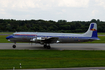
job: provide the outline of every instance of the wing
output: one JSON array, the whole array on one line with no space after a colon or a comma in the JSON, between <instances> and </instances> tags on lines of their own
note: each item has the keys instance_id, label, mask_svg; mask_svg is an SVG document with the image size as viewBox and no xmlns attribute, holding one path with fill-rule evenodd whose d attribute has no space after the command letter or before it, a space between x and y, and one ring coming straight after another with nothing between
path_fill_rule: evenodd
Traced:
<instances>
[{"instance_id":1,"label":"wing","mask_svg":"<svg viewBox=\"0 0 105 70\"><path fill-rule=\"evenodd\" d=\"M43 40L41 40L41 42L46 43L57 43L58 38L56 37L50 37L52 38L47 38Z\"/></svg>"},{"instance_id":2,"label":"wing","mask_svg":"<svg viewBox=\"0 0 105 70\"><path fill-rule=\"evenodd\" d=\"M31 41L43 44L46 43L57 43L59 38L57 37L52 37L48 38L36 37L38 38L33 38L29 41Z\"/></svg>"}]
</instances>

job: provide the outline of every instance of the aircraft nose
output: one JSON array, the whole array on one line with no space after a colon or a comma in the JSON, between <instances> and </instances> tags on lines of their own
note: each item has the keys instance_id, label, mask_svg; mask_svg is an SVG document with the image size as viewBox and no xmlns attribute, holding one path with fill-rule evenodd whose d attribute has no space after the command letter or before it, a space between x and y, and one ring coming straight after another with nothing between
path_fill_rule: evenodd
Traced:
<instances>
[{"instance_id":1,"label":"aircraft nose","mask_svg":"<svg viewBox=\"0 0 105 70\"><path fill-rule=\"evenodd\" d=\"M6 39L14 38L13 37L13 36L7 36Z\"/></svg>"}]
</instances>

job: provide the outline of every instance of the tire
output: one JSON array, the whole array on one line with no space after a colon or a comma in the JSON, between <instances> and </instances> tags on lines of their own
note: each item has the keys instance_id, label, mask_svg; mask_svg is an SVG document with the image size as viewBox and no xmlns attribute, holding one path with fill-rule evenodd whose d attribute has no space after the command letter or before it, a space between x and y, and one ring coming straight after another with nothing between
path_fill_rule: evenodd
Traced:
<instances>
[{"instance_id":1,"label":"tire","mask_svg":"<svg viewBox=\"0 0 105 70\"><path fill-rule=\"evenodd\" d=\"M44 45L44 48L47 48L47 45Z\"/></svg>"},{"instance_id":2,"label":"tire","mask_svg":"<svg viewBox=\"0 0 105 70\"><path fill-rule=\"evenodd\" d=\"M16 45L11 46L14 48L16 48Z\"/></svg>"},{"instance_id":3,"label":"tire","mask_svg":"<svg viewBox=\"0 0 105 70\"><path fill-rule=\"evenodd\" d=\"M47 45L47 49L50 49L52 47L48 46Z\"/></svg>"}]
</instances>

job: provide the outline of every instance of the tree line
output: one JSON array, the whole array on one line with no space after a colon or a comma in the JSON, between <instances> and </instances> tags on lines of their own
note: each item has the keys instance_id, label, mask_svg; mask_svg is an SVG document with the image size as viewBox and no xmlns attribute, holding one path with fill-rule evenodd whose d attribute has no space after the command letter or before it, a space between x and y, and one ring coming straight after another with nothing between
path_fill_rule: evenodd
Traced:
<instances>
[{"instance_id":1,"label":"tree line","mask_svg":"<svg viewBox=\"0 0 105 70\"><path fill-rule=\"evenodd\" d=\"M56 21L50 20L49 21L43 20L39 19L41 20L21 20L7 19L0 19L0 32L58 32L69 33L73 32L71 33L79 33L86 32L88 28L90 23L93 22L97 23L98 27L98 32L105 32L105 22L103 21L98 20L100 19L95 20L97 19L93 19L90 21L73 21L69 22L65 20L60 20Z\"/></svg>"}]
</instances>

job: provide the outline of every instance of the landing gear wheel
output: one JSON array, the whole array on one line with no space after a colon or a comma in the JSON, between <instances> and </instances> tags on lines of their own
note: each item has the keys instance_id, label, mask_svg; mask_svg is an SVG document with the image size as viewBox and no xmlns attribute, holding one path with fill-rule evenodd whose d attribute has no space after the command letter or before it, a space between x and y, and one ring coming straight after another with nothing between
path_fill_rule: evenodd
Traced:
<instances>
[{"instance_id":1,"label":"landing gear wheel","mask_svg":"<svg viewBox=\"0 0 105 70\"><path fill-rule=\"evenodd\" d=\"M47 48L47 45L44 45L44 48Z\"/></svg>"},{"instance_id":2,"label":"landing gear wheel","mask_svg":"<svg viewBox=\"0 0 105 70\"><path fill-rule=\"evenodd\" d=\"M51 44L44 44L44 46L42 47L49 49L51 48L50 45Z\"/></svg>"},{"instance_id":3,"label":"landing gear wheel","mask_svg":"<svg viewBox=\"0 0 105 70\"><path fill-rule=\"evenodd\" d=\"M11 46L14 48L16 48L16 45Z\"/></svg>"},{"instance_id":4,"label":"landing gear wheel","mask_svg":"<svg viewBox=\"0 0 105 70\"><path fill-rule=\"evenodd\" d=\"M47 49L50 49L52 47L48 46L47 45Z\"/></svg>"}]
</instances>

